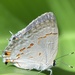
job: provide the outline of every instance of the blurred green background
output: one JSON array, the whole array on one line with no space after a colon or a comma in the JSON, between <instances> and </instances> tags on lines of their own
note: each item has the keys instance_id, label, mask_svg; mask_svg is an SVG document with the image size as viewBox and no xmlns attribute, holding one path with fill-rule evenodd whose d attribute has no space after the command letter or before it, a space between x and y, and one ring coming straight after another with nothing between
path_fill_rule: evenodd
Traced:
<instances>
[{"instance_id":1,"label":"blurred green background","mask_svg":"<svg viewBox=\"0 0 75 75\"><path fill-rule=\"evenodd\" d=\"M1 49L0 54L2 54L2 49L3 51L6 46L8 42L6 39L8 38L9 39L11 35L9 32L10 31L11 31L15 34L16 33L27 25L34 19L38 16L46 12L50 12L50 11L54 13L56 17L57 22L59 31L59 40L58 53L56 58L57 58L63 55L68 53L73 52L75 51L75 0L0 0L0 51ZM53 72L53 75L60 75L58 74L62 75L64 74L65 75L75 75L75 68L69 68L69 65L71 65L75 66L75 54L71 55L69 55L65 57L61 58L58 60L57 61L56 67L54 67L52 68ZM38 73L38 71L34 71L34 70L32 71L19 69L11 65L11 67L8 63L7 67L2 61L2 57L0 60L0 75L14 75L12 74L19 75L49 75L49 72L47 71L43 71L45 72ZM64 62L65 64L61 63ZM66 64L68 65L65 65Z\"/></svg>"}]
</instances>

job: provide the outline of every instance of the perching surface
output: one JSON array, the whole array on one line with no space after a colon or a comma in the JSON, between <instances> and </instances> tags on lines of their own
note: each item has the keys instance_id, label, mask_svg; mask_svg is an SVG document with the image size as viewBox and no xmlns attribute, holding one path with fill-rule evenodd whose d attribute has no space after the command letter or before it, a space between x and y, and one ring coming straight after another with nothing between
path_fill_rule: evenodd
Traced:
<instances>
[{"instance_id":1,"label":"perching surface","mask_svg":"<svg viewBox=\"0 0 75 75\"><path fill-rule=\"evenodd\" d=\"M5 0L0 0L0 50L4 50L4 48L5 48L7 44L7 40L5 40L11 36L12 35L8 32L11 31L14 33L15 33L25 27L25 25L29 25L27 24L29 23L39 15L43 14L43 13L51 11L52 13L53 11L56 17L58 27L59 31L59 40L58 53L57 57L61 56L68 53L75 51L75 12L74 10L75 6L74 1L70 1L66 0L67 1L60 1L56 0L56 1L51 0L47 0L43 1L43 0L38 1L32 0L34 1L27 0L29 1L23 1L17 0L19 1L15 0L13 1ZM67 67L69 66L64 65L61 63L63 59L63 62L68 64L70 65L74 65L75 67L75 55L70 55L62 58L60 58L60 60L57 65L60 68L53 68L53 75L58 75L60 70L60 74L63 75L63 74L66 75L75 75L75 68L72 68L74 69ZM5 65L2 61L2 59L0 59L0 75L14 75L12 74L19 75L28 75L26 74L31 75L36 75L34 74L38 75L38 72L36 71L31 71L19 69L13 66L8 66L11 64ZM42 72L43 73L39 73L39 75L47 75L45 74L49 75L49 71L48 74L46 70L46 73ZM3 52L1 51L0 51L1 54ZM60 69L61 68L63 69Z\"/></svg>"}]
</instances>

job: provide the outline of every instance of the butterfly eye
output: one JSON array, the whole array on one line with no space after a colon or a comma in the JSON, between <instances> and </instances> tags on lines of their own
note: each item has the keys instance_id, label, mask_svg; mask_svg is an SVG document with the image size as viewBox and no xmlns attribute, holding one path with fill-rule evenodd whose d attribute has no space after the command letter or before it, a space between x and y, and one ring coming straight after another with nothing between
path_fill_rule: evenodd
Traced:
<instances>
[{"instance_id":1,"label":"butterfly eye","mask_svg":"<svg viewBox=\"0 0 75 75\"><path fill-rule=\"evenodd\" d=\"M16 39L15 35L12 39L9 39L9 41L14 40Z\"/></svg>"},{"instance_id":2,"label":"butterfly eye","mask_svg":"<svg viewBox=\"0 0 75 75\"><path fill-rule=\"evenodd\" d=\"M17 37L13 37L13 40L17 39L15 38Z\"/></svg>"},{"instance_id":3,"label":"butterfly eye","mask_svg":"<svg viewBox=\"0 0 75 75\"><path fill-rule=\"evenodd\" d=\"M11 39L14 40L18 40L18 37L15 36Z\"/></svg>"}]
</instances>

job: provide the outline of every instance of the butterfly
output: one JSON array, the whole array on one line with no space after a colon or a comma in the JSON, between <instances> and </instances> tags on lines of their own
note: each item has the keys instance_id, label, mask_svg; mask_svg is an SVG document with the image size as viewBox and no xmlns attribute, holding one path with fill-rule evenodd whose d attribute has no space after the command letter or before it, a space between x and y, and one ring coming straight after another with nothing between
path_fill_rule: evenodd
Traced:
<instances>
[{"instance_id":1,"label":"butterfly","mask_svg":"<svg viewBox=\"0 0 75 75\"><path fill-rule=\"evenodd\" d=\"M54 60L56 56L58 49L58 29L55 17L53 13L52 12L49 12L45 13L40 16L39 16L34 20L30 23L29 24L28 26L23 29L19 31L15 34L12 34L12 35L7 46L4 51L2 55L3 59L3 62L7 65L9 62L16 66L16 67L24 69L30 69L28 70L34 69L43 71L46 70L50 71L50 75L52 75L52 71L51 69L55 64L55 60Z\"/></svg>"}]
</instances>

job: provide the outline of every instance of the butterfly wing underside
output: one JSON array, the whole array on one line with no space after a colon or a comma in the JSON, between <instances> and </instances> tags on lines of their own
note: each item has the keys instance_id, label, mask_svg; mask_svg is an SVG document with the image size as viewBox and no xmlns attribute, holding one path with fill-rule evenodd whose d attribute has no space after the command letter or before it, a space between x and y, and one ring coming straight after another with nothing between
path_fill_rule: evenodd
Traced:
<instances>
[{"instance_id":1,"label":"butterfly wing underside","mask_svg":"<svg viewBox=\"0 0 75 75\"><path fill-rule=\"evenodd\" d=\"M18 67L26 69L31 69L35 68L36 69L40 69L40 67L42 67L41 69L45 69L52 65L53 65L53 61L55 58L57 52L58 36L58 31L55 18L53 14L54 13L48 12L50 13L46 13L40 16L34 20L24 29L18 32L19 33L15 35L22 38L21 39L20 41L19 39L19 41L15 47L14 47L11 55L11 59L17 59L15 60L14 61L14 65L16 65Z\"/></svg>"}]
</instances>

